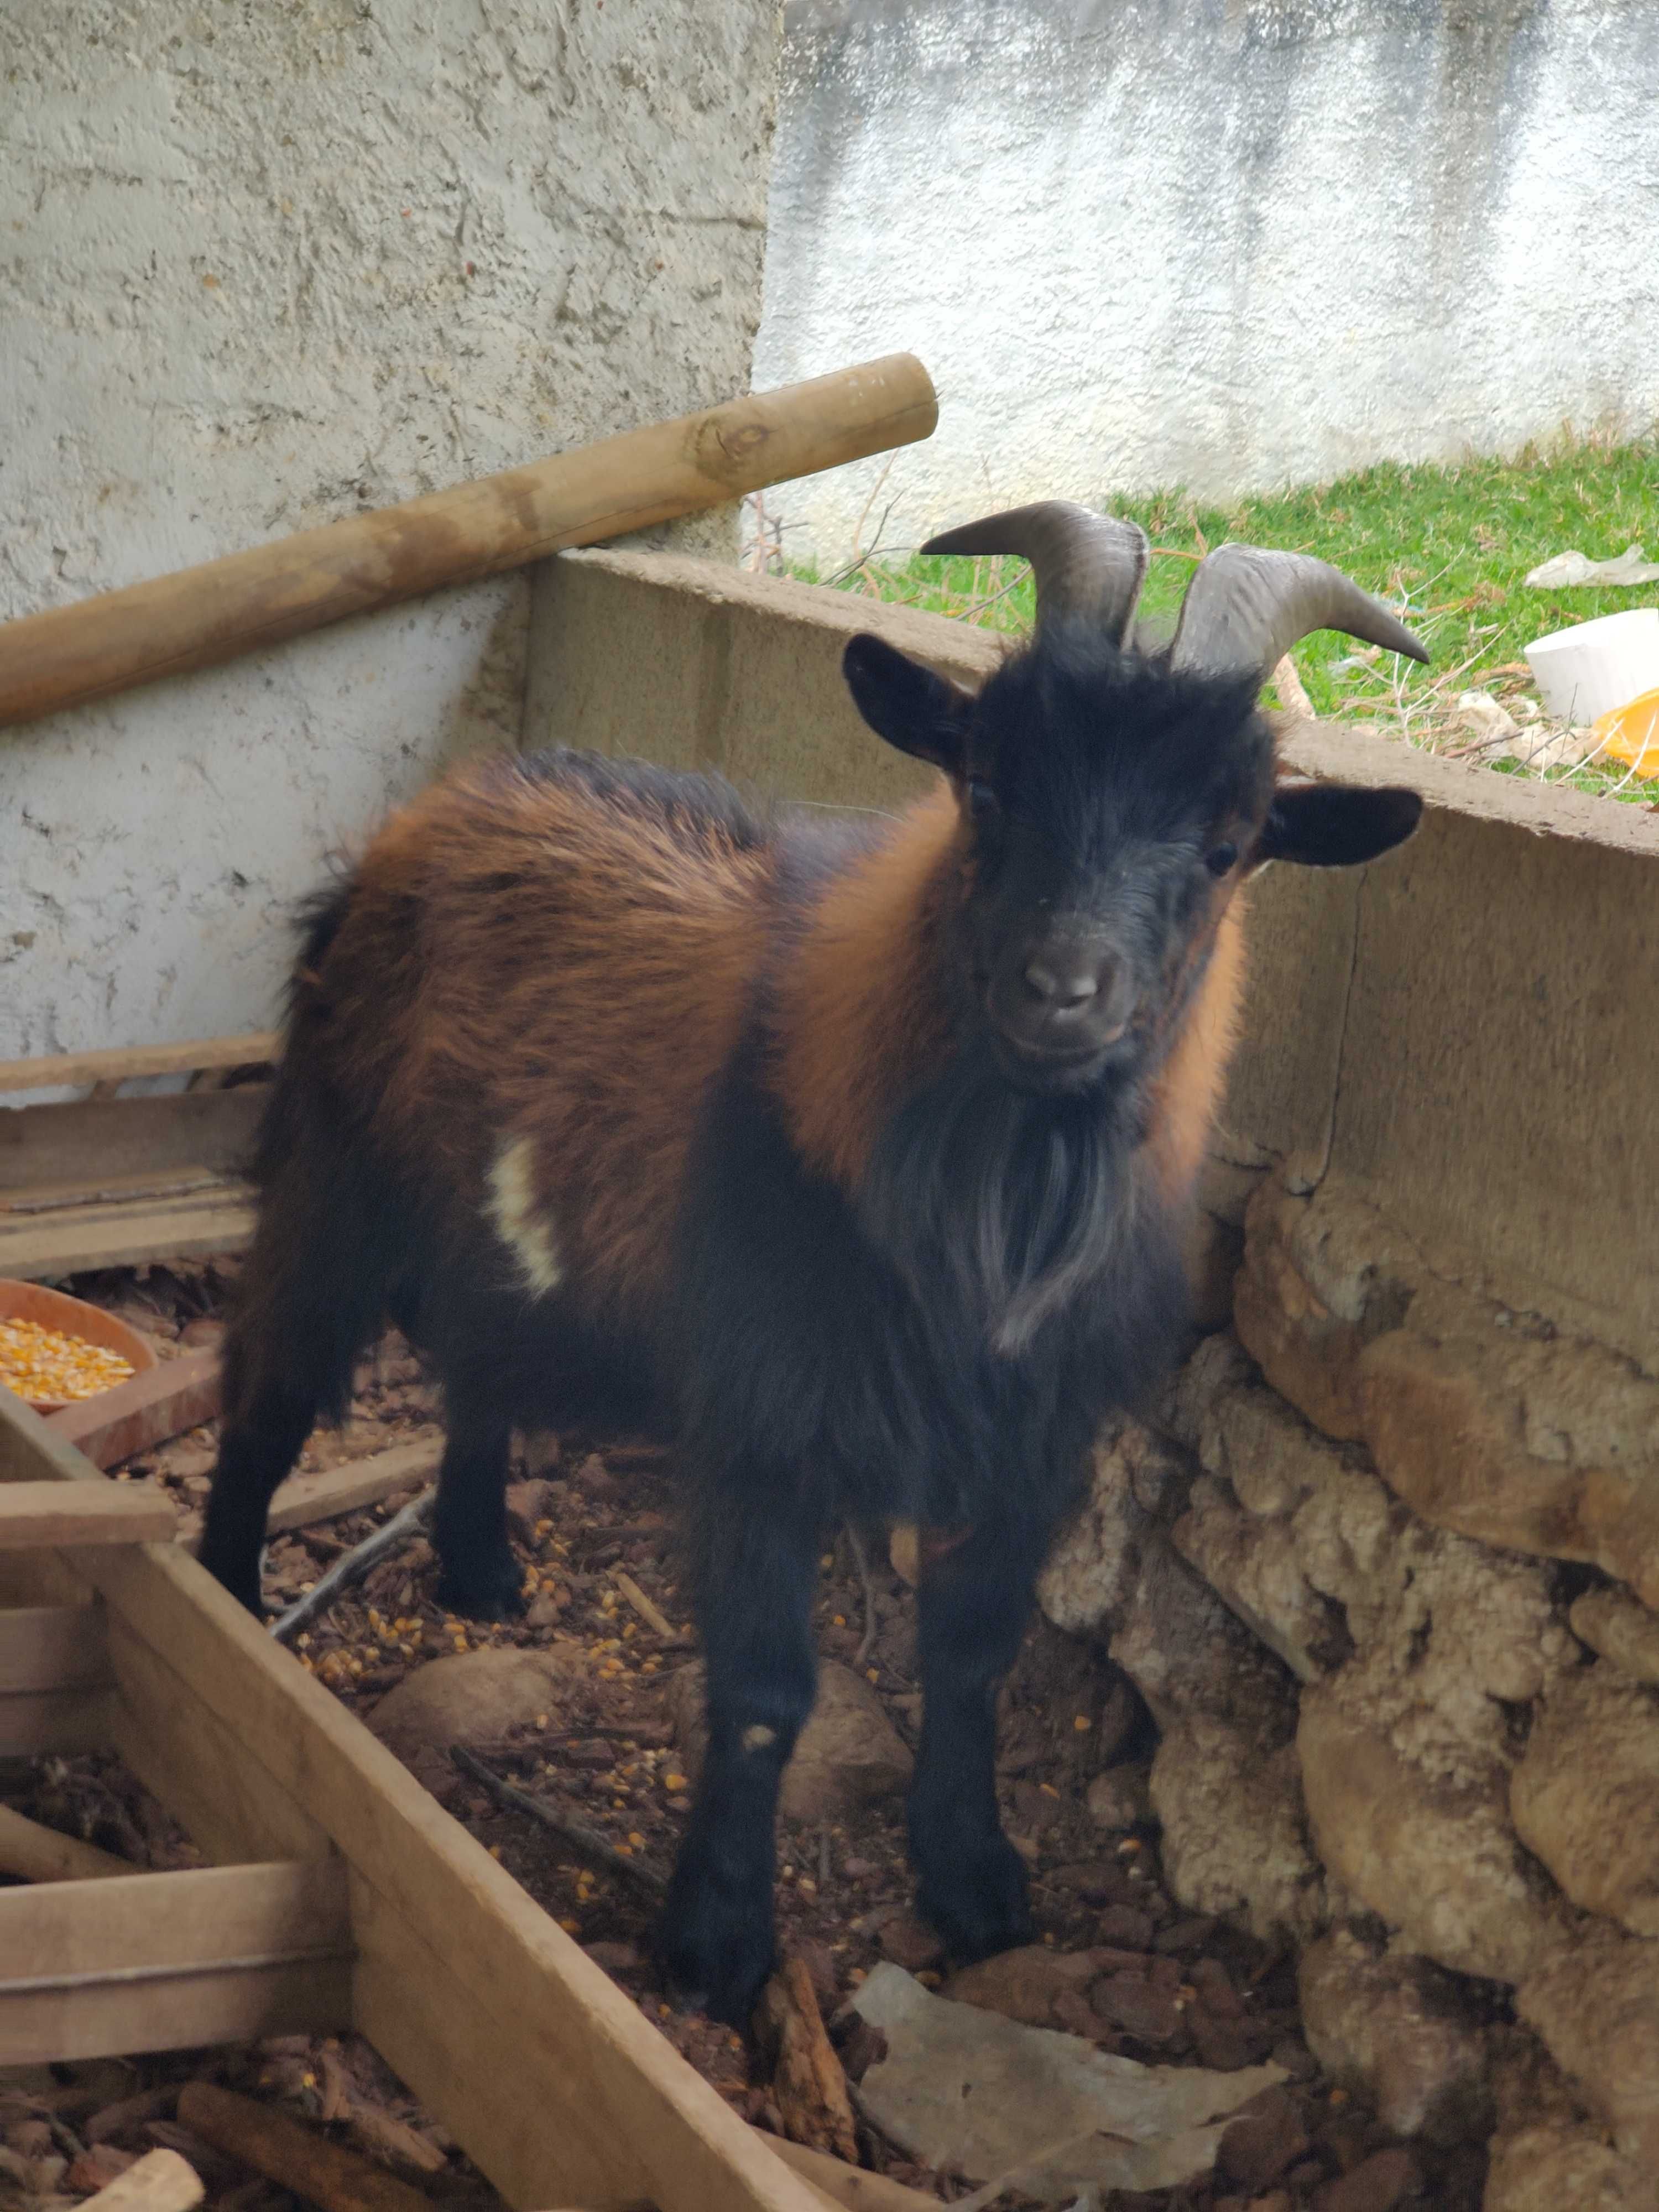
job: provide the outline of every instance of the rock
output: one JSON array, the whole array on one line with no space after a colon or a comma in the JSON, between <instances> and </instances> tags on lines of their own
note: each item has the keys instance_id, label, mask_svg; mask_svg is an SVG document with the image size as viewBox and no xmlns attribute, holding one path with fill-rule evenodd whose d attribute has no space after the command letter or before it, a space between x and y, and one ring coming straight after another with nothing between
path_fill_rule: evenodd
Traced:
<instances>
[{"instance_id":1,"label":"rock","mask_svg":"<svg viewBox=\"0 0 1659 2212\"><path fill-rule=\"evenodd\" d=\"M1310 2140L1295 2100L1280 2087L1263 2092L1225 2128L1217 2152L1217 2172L1223 2179L1250 2191L1261 2191L1277 2179L1308 2148Z\"/></svg>"},{"instance_id":2,"label":"rock","mask_svg":"<svg viewBox=\"0 0 1659 2212\"><path fill-rule=\"evenodd\" d=\"M449 1747L498 1741L515 1728L532 1727L544 1714L556 1718L564 1704L586 1679L579 1660L556 1648L543 1650L504 1647L443 1657L419 1666L379 1701L369 1717L368 1727L431 1789L447 1786L455 1778Z\"/></svg>"},{"instance_id":3,"label":"rock","mask_svg":"<svg viewBox=\"0 0 1659 2212\"><path fill-rule=\"evenodd\" d=\"M1395 2146L1374 2153L1352 2171L1324 2183L1313 2195L1313 2212L1391 2212L1402 2198L1415 2190L1419 2176L1409 2151Z\"/></svg>"},{"instance_id":4,"label":"rock","mask_svg":"<svg viewBox=\"0 0 1659 2212\"><path fill-rule=\"evenodd\" d=\"M939 1966L945 1958L945 1946L935 1931L913 1915L901 1911L885 1920L878 1933L878 1942L884 1955L908 1972L915 1973Z\"/></svg>"},{"instance_id":5,"label":"rock","mask_svg":"<svg viewBox=\"0 0 1659 2212\"><path fill-rule=\"evenodd\" d=\"M1304 1681L1316 1680L1347 1658L1353 1644L1341 1611L1308 1581L1299 1557L1295 1524L1290 1520L1265 1520L1239 1509L1230 1486L1206 1475L1193 1486L1189 1507L1170 1532L1176 1547L1255 1634Z\"/></svg>"},{"instance_id":6,"label":"rock","mask_svg":"<svg viewBox=\"0 0 1659 2212\"><path fill-rule=\"evenodd\" d=\"M1107 1834L1123 1833L1150 1822L1152 1818L1146 1772L1139 1767L1121 1765L1096 1776L1090 1784L1085 1796L1085 1807L1091 1820Z\"/></svg>"},{"instance_id":7,"label":"rock","mask_svg":"<svg viewBox=\"0 0 1659 2212\"><path fill-rule=\"evenodd\" d=\"M1492 2124L1486 2036L1461 1984L1422 1958L1377 1954L1346 1930L1335 1930L1308 1948L1299 1962L1298 1977L1304 2032L1310 2048L1334 2082L1364 2094L1389 2132L1401 2137L1420 2134L1447 2145L1484 2134Z\"/></svg>"},{"instance_id":8,"label":"rock","mask_svg":"<svg viewBox=\"0 0 1659 2212\"><path fill-rule=\"evenodd\" d=\"M67 2192L80 2197L95 2193L111 2184L136 2162L137 2154L120 2148L112 2143L98 2143L80 2153L70 2164L63 2179Z\"/></svg>"},{"instance_id":9,"label":"rock","mask_svg":"<svg viewBox=\"0 0 1659 2212\"><path fill-rule=\"evenodd\" d=\"M192 1349L216 1346L222 1340L227 1326L223 1320L210 1316L203 1316L190 1322L180 1330L179 1342L182 1346Z\"/></svg>"},{"instance_id":10,"label":"rock","mask_svg":"<svg viewBox=\"0 0 1659 2212\"><path fill-rule=\"evenodd\" d=\"M1139 1572L1141 1542L1154 1523L1152 1512L1141 1499L1160 1497L1166 1484L1184 1481L1187 1471L1180 1458L1139 1423L1121 1419L1108 1423L1095 1447L1091 1491L1083 1508L1060 1534L1040 1578L1037 1596L1044 1613L1057 1626L1072 1633L1108 1632L1117 1626L1133 1595Z\"/></svg>"},{"instance_id":11,"label":"rock","mask_svg":"<svg viewBox=\"0 0 1659 2212\"><path fill-rule=\"evenodd\" d=\"M526 1547L533 1549L538 1543L537 1523L552 1517L551 1482L544 1480L528 1480L508 1485L505 1493L507 1517L511 1532Z\"/></svg>"},{"instance_id":12,"label":"rock","mask_svg":"<svg viewBox=\"0 0 1659 2212\"><path fill-rule=\"evenodd\" d=\"M1182 1718L1200 1714L1257 1734L1277 1731L1280 1741L1287 1741L1295 1725L1290 1677L1161 1532L1151 1531L1143 1544L1141 1571L1109 1648L1111 1657L1133 1681L1164 1731Z\"/></svg>"},{"instance_id":13,"label":"rock","mask_svg":"<svg viewBox=\"0 0 1659 2212\"><path fill-rule=\"evenodd\" d=\"M1366 1443L1388 1485L1432 1525L1498 1546L1595 1564L1631 1584L1644 1601L1659 1607L1659 1383L1619 1354L1463 1288L1449 1260L1435 1262L1358 1195L1327 1176L1310 1196L1292 1190L1283 1176L1261 1188L1249 1206L1245 1264L1237 1280L1237 1332L1272 1384L1330 1437Z\"/></svg>"},{"instance_id":14,"label":"rock","mask_svg":"<svg viewBox=\"0 0 1659 2212\"><path fill-rule=\"evenodd\" d=\"M1562 1678L1542 1706L1510 1784L1510 1807L1517 1832L1576 1905L1618 1919L1638 1936L1659 1936L1659 1695L1603 1663Z\"/></svg>"},{"instance_id":15,"label":"rock","mask_svg":"<svg viewBox=\"0 0 1659 2212\"><path fill-rule=\"evenodd\" d=\"M941 1994L951 2000L978 2007L1031 2027L1050 2027L1058 2024L1054 2004L1061 1995L1084 1993L1098 1975L1098 1966L1088 1953L1063 1953L1040 1943L1008 1951L961 1970L946 1983Z\"/></svg>"},{"instance_id":16,"label":"rock","mask_svg":"<svg viewBox=\"0 0 1659 2212\"><path fill-rule=\"evenodd\" d=\"M1625 1936L1604 1923L1557 1944L1516 1992L1517 2015L1540 2034L1555 2063L1573 2079L1589 2107L1609 2124L1618 2151L1649 2175L1659 2172L1659 1943Z\"/></svg>"},{"instance_id":17,"label":"rock","mask_svg":"<svg viewBox=\"0 0 1659 2212\"><path fill-rule=\"evenodd\" d=\"M1573 1602L1568 1619L1573 1633L1632 1680L1659 1686L1659 1616L1624 1589L1607 1588L1584 1592Z\"/></svg>"},{"instance_id":18,"label":"rock","mask_svg":"<svg viewBox=\"0 0 1659 2212\"><path fill-rule=\"evenodd\" d=\"M1362 1904L1403 1935L1407 1946L1450 1970L1510 1983L1519 1981L1547 1951L1555 1932L1509 1825L1505 1774L1496 1760L1473 1754L1439 1769L1407 1758L1382 1720L1345 1701L1340 1680L1304 1691L1297 1741L1310 1827L1319 1859Z\"/></svg>"},{"instance_id":19,"label":"rock","mask_svg":"<svg viewBox=\"0 0 1659 2212\"><path fill-rule=\"evenodd\" d=\"M1022 2025L970 2005L933 1996L896 1967L883 1963L872 1972L853 2002L858 2015L886 2038L886 2055L864 2070L860 2100L870 2121L908 2156L936 2166L947 2161L973 2181L1004 2175L1045 2203L1069 2203L1085 2190L1151 2190L1175 2186L1209 2169L1223 2130L1215 2124L1283 2077L1270 2065L1224 2075L1194 2067L1150 2067L1094 2049L1079 2037Z\"/></svg>"},{"instance_id":20,"label":"rock","mask_svg":"<svg viewBox=\"0 0 1659 2212\"><path fill-rule=\"evenodd\" d=\"M1525 2128L1494 2139L1481 2212L1653 2212L1659 2196L1654 2182L1588 2130L1540 2126Z\"/></svg>"},{"instance_id":21,"label":"rock","mask_svg":"<svg viewBox=\"0 0 1659 2212\"><path fill-rule=\"evenodd\" d=\"M1101 1944L1131 1952L1144 1952L1151 1947L1155 1929L1150 1914L1136 1907L1118 1904L1107 1906L1101 1913L1097 1926L1097 1942Z\"/></svg>"},{"instance_id":22,"label":"rock","mask_svg":"<svg viewBox=\"0 0 1659 2212\"><path fill-rule=\"evenodd\" d=\"M635 1969L642 1964L641 1953L633 1944L617 1941L598 1941L582 1946L588 1958L609 1974L614 1975Z\"/></svg>"},{"instance_id":23,"label":"rock","mask_svg":"<svg viewBox=\"0 0 1659 2212\"><path fill-rule=\"evenodd\" d=\"M1184 2021L1176 1989L1128 1968L1105 1976L1095 1982L1089 1992L1090 2007L1102 2021L1146 2043L1172 2042L1181 2033Z\"/></svg>"},{"instance_id":24,"label":"rock","mask_svg":"<svg viewBox=\"0 0 1659 2212\"><path fill-rule=\"evenodd\" d=\"M1163 1827L1161 1854L1165 1882L1176 1899L1188 1911L1238 1918L1262 1941L1305 1940L1323 1926L1327 1915L1326 1886L1309 1840L1296 1747L1288 1741L1264 1750L1262 1733L1196 1716L1171 1723L1154 1759L1150 1795Z\"/></svg>"},{"instance_id":25,"label":"rock","mask_svg":"<svg viewBox=\"0 0 1659 2212\"><path fill-rule=\"evenodd\" d=\"M913 1757L888 1718L878 1695L863 1676L837 1662L820 1663L817 1701L782 1778L779 1809L785 1820L815 1823L843 1816L857 1806L904 1794L915 1769ZM706 1743L702 1668L700 1662L678 1669L668 1683L668 1697L676 1742L693 1780L700 1771Z\"/></svg>"}]
</instances>

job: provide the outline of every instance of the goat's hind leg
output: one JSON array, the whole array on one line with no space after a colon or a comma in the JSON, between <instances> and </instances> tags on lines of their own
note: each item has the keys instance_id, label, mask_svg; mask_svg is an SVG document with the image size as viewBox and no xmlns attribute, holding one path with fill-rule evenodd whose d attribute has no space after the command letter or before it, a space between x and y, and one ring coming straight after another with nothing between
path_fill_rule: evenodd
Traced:
<instances>
[{"instance_id":1,"label":"goat's hind leg","mask_svg":"<svg viewBox=\"0 0 1659 2212\"><path fill-rule=\"evenodd\" d=\"M715 2017L744 2029L775 1959L774 1898L776 1807L781 1778L815 1698L817 1673L810 1620L819 1531L810 1516L787 1510L787 1479L774 1477L699 1504L700 1614L708 1667L708 1747L695 1805L672 1879L657 1941L663 1964L677 1987Z\"/></svg>"},{"instance_id":2,"label":"goat's hind leg","mask_svg":"<svg viewBox=\"0 0 1659 2212\"><path fill-rule=\"evenodd\" d=\"M1034 1583L1045 1548L1046 1530L1000 1525L977 1528L962 1543L927 1566L919 1589L919 1647L924 1702L921 1738L908 1810L910 1856L918 1878L917 1908L943 1937L952 1957L965 1963L1032 1941L1028 1879L1022 1858L1002 1831L995 1793L995 1705L1000 1682L1015 1659L1031 1606Z\"/></svg>"},{"instance_id":3,"label":"goat's hind leg","mask_svg":"<svg viewBox=\"0 0 1659 2212\"><path fill-rule=\"evenodd\" d=\"M488 1622L511 1620L524 1612L523 1576L511 1547L506 1521L505 1491L512 1432L500 1405L489 1406L450 1387L446 1393L447 1438L433 1516L433 1537L440 1564L438 1601L463 1617Z\"/></svg>"}]
</instances>

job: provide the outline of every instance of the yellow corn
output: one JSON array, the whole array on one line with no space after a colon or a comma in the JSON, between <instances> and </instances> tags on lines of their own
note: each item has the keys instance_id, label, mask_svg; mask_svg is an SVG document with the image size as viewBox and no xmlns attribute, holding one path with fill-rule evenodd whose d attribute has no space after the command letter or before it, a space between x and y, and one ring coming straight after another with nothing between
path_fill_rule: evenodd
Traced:
<instances>
[{"instance_id":1,"label":"yellow corn","mask_svg":"<svg viewBox=\"0 0 1659 2212\"><path fill-rule=\"evenodd\" d=\"M26 1320L0 1320L0 1383L24 1399L73 1401L88 1398L130 1378L134 1370L131 1363L117 1352Z\"/></svg>"}]
</instances>

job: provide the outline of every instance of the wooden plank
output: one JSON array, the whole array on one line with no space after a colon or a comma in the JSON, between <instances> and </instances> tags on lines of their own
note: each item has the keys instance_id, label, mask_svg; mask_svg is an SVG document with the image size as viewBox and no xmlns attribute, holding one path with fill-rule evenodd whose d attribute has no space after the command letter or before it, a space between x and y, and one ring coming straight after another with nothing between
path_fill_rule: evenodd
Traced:
<instances>
[{"instance_id":1,"label":"wooden plank","mask_svg":"<svg viewBox=\"0 0 1659 2212\"><path fill-rule=\"evenodd\" d=\"M220 1404L220 1360L216 1349L203 1349L166 1362L90 1399L74 1402L46 1417L47 1425L101 1468L106 1470L187 1429L216 1417Z\"/></svg>"},{"instance_id":2,"label":"wooden plank","mask_svg":"<svg viewBox=\"0 0 1659 2212\"><path fill-rule=\"evenodd\" d=\"M209 1038L173 1043L110 1048L0 1061L0 1093L107 1083L202 1071L222 1071L273 1063L278 1055L281 1037L277 1031L264 1030L237 1036Z\"/></svg>"},{"instance_id":3,"label":"wooden plank","mask_svg":"<svg viewBox=\"0 0 1659 2212\"><path fill-rule=\"evenodd\" d=\"M151 1785L183 1778L186 1799L160 1790L208 1850L248 1849L269 1807L285 1801L320 1826L350 1864L360 2020L403 2076L516 2206L651 2201L665 2212L822 2212L811 2185L788 2171L641 2016L636 2008L370 1734L176 1546L89 1549L75 1559L108 1602L110 1657L131 1715L130 1758ZM0 1471L95 1484L97 1474L23 1406L0 1407ZM194 1818L203 1802L225 1802L233 1774L242 1794L234 1835L204 1835ZM509 2082L525 2118L510 2138L500 2135L500 2083Z\"/></svg>"},{"instance_id":4,"label":"wooden plank","mask_svg":"<svg viewBox=\"0 0 1659 2212\"><path fill-rule=\"evenodd\" d=\"M173 574L15 620L0 629L0 724L16 722L165 676L217 663L345 617L538 559L564 546L594 543L930 434L937 421L937 398L925 369L912 356L895 355L769 393L741 398L702 413L657 423L375 512L362 513Z\"/></svg>"},{"instance_id":5,"label":"wooden plank","mask_svg":"<svg viewBox=\"0 0 1659 2212\"><path fill-rule=\"evenodd\" d=\"M7 1806L0 1805L0 1871L35 1883L127 1877L138 1870L131 1863L75 1837L65 1835L28 1819Z\"/></svg>"},{"instance_id":6,"label":"wooden plank","mask_svg":"<svg viewBox=\"0 0 1659 2212\"><path fill-rule=\"evenodd\" d=\"M150 1484L112 1485L101 1492L83 1486L68 1491L54 1481L11 1483L0 1489L0 1549L73 1547L171 1541L177 1526L175 1510L165 1492Z\"/></svg>"},{"instance_id":7,"label":"wooden plank","mask_svg":"<svg viewBox=\"0 0 1659 2212\"><path fill-rule=\"evenodd\" d=\"M431 1437L401 1445L324 1471L292 1475L280 1486L272 1500L267 1523L268 1533L275 1534L347 1513L383 1499L412 1483L427 1481L435 1474L444 1449L442 1437Z\"/></svg>"},{"instance_id":8,"label":"wooden plank","mask_svg":"<svg viewBox=\"0 0 1659 2212\"><path fill-rule=\"evenodd\" d=\"M112 1680L106 1649L102 1607L83 1606L0 1608L0 1757L32 1757L49 1753L68 1756L109 1746L112 1727Z\"/></svg>"},{"instance_id":9,"label":"wooden plank","mask_svg":"<svg viewBox=\"0 0 1659 2212\"><path fill-rule=\"evenodd\" d=\"M224 1197L186 1199L160 1206L142 1201L126 1208L112 1208L91 1219L78 1211L11 1226L0 1216L0 1273L23 1279L54 1279L93 1268L133 1265L169 1258L201 1258L244 1250L251 1241L257 1217L251 1191L246 1186L227 1182Z\"/></svg>"},{"instance_id":10,"label":"wooden plank","mask_svg":"<svg viewBox=\"0 0 1659 2212\"><path fill-rule=\"evenodd\" d=\"M349 2026L351 1936L343 1869L337 1863L213 1868L0 1891L0 2064L65 2060L252 2039L271 2034L334 2032Z\"/></svg>"},{"instance_id":11,"label":"wooden plank","mask_svg":"<svg viewBox=\"0 0 1659 2212\"><path fill-rule=\"evenodd\" d=\"M108 1187L112 1178L169 1170L240 1174L252 1155L269 1085L250 1085L229 1090L42 1104L0 1112L0 1188L15 1191L73 1184L94 1191Z\"/></svg>"}]
</instances>

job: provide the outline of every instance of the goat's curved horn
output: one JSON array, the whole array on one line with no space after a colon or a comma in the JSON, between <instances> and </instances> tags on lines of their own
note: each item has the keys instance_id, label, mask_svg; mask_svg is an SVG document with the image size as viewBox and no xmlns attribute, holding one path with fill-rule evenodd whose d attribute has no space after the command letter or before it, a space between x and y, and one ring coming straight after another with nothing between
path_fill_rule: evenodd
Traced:
<instances>
[{"instance_id":1,"label":"goat's curved horn","mask_svg":"<svg viewBox=\"0 0 1659 2212\"><path fill-rule=\"evenodd\" d=\"M925 554L1011 554L1030 562L1036 586L1038 626L1056 616L1078 616L1101 624L1115 644L1122 644L1142 586L1149 559L1148 539L1139 526L1099 515L1073 502L1053 500L1003 512L930 538L920 550Z\"/></svg>"},{"instance_id":2,"label":"goat's curved horn","mask_svg":"<svg viewBox=\"0 0 1659 2212\"><path fill-rule=\"evenodd\" d=\"M1267 677L1291 645L1314 630L1332 628L1425 663L1431 657L1421 643L1390 611L1329 564L1314 556L1226 543L1200 562L1187 591L1170 654L1171 668L1200 672Z\"/></svg>"}]
</instances>

